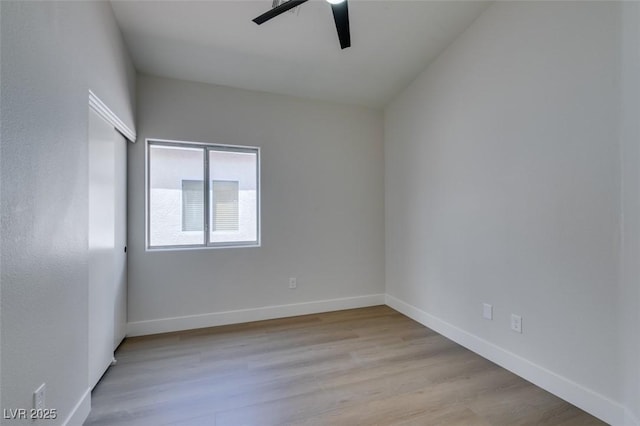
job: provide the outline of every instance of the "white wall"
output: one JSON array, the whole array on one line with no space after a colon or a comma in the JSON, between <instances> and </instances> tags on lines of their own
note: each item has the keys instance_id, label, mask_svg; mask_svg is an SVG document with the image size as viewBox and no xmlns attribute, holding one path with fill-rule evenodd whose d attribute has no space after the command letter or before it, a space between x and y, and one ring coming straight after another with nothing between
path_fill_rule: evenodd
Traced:
<instances>
[{"instance_id":1,"label":"white wall","mask_svg":"<svg viewBox=\"0 0 640 426\"><path fill-rule=\"evenodd\" d=\"M622 382L624 386L623 402L628 409L627 418L628 424L640 424L640 237L640 2L625 2L622 7L622 30L621 47L622 59L621 82L622 105L621 112L622 202L622 250L620 300L620 337L623 366Z\"/></svg>"},{"instance_id":2,"label":"white wall","mask_svg":"<svg viewBox=\"0 0 640 426\"><path fill-rule=\"evenodd\" d=\"M1 310L2 304L2 260L2 236L3 232L0 222L0 409L3 407L2 402L2 385L1 387L2 369L2 318ZM2 2L0 2L0 166L2 163L2 151L1 147L2 137L2 106L1 102L2 98L2 70L1 47L2 21ZM2 173L0 173L0 210L1 212L2 200Z\"/></svg>"},{"instance_id":3,"label":"white wall","mask_svg":"<svg viewBox=\"0 0 640 426\"><path fill-rule=\"evenodd\" d=\"M425 316L472 341L531 371L530 378L562 387L598 415L618 417L623 373L619 366L619 331L620 185L619 102L621 12L619 3L563 2L503 2L494 4L428 68L385 109L386 286L389 295L420 310ZM510 313L523 315L523 335L509 331ZM494 321L481 320L483 301L494 305ZM637 155L630 162L630 175L637 179ZM637 311L637 280L633 289ZM637 321L627 332L637 331Z\"/></svg>"},{"instance_id":4,"label":"white wall","mask_svg":"<svg viewBox=\"0 0 640 426\"><path fill-rule=\"evenodd\" d=\"M88 90L92 89L129 127L133 127L135 73L125 50L109 4L105 2L2 2L1 22L1 88L1 177L3 188L0 200L2 228L1 283L2 408L32 408L32 392L44 381L47 385L46 406L58 409L59 416L55 424L62 424L85 394L88 384L88 331L87 327L88 231ZM71 424L79 424L88 407L86 399Z\"/></svg>"},{"instance_id":5,"label":"white wall","mask_svg":"<svg viewBox=\"0 0 640 426\"><path fill-rule=\"evenodd\" d=\"M139 75L138 83L138 137L142 143L129 146L129 311L130 333L136 334L217 323L212 313L371 295L384 293L384 244L382 115L380 111L188 82ZM262 192L262 248L244 248L145 252L144 138L157 138L261 146ZM195 322L153 321L202 314ZM288 277L298 278L298 289L288 289ZM235 320L248 320L256 317L241 313Z\"/></svg>"}]
</instances>

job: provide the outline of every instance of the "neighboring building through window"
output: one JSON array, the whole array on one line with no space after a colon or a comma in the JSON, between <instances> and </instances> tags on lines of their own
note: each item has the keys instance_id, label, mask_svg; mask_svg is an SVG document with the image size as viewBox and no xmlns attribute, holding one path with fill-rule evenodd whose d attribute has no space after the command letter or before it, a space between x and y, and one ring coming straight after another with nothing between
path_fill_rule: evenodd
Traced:
<instances>
[{"instance_id":1,"label":"neighboring building through window","mask_svg":"<svg viewBox=\"0 0 640 426\"><path fill-rule=\"evenodd\" d=\"M160 248L252 246L259 246L259 148L222 145L148 140L147 161L147 248Z\"/></svg>"}]
</instances>

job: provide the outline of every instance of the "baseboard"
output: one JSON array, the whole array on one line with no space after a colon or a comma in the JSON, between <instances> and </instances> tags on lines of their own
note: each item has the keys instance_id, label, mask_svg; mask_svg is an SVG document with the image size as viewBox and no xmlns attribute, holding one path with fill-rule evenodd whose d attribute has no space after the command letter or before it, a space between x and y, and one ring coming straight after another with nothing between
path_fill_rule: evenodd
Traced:
<instances>
[{"instance_id":1,"label":"baseboard","mask_svg":"<svg viewBox=\"0 0 640 426\"><path fill-rule=\"evenodd\" d=\"M283 305L270 306L255 308L211 313L196 315L133 322L127 323L127 336L138 336L193 329L263 320L318 313L380 305L385 304L385 294L380 294L308 302Z\"/></svg>"},{"instance_id":2,"label":"baseboard","mask_svg":"<svg viewBox=\"0 0 640 426\"><path fill-rule=\"evenodd\" d=\"M387 294L385 300L386 304L392 308L476 353L527 380L578 407L598 418L612 425L623 425L626 417L624 407L618 403L608 398L527 360L498 346L438 318L418 308Z\"/></svg>"},{"instance_id":3,"label":"baseboard","mask_svg":"<svg viewBox=\"0 0 640 426\"><path fill-rule=\"evenodd\" d=\"M89 387L78 401L65 421L64 420L63 426L82 426L85 421L89 415L91 408L91 390Z\"/></svg>"},{"instance_id":4,"label":"baseboard","mask_svg":"<svg viewBox=\"0 0 640 426\"><path fill-rule=\"evenodd\" d=\"M625 411L624 416L624 426L640 426L640 419L638 419L630 409L626 408Z\"/></svg>"}]
</instances>

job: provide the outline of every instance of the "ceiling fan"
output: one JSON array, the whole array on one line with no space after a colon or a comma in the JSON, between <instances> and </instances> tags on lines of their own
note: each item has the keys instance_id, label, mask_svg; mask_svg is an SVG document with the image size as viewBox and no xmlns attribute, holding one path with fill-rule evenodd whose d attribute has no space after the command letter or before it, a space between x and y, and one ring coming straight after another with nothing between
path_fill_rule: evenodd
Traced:
<instances>
[{"instance_id":1,"label":"ceiling fan","mask_svg":"<svg viewBox=\"0 0 640 426\"><path fill-rule=\"evenodd\" d=\"M332 10L337 32L341 47L343 49L351 46L348 9L347 0L327 0L331 5ZM275 7L252 20L259 25L291 9L304 3L309 0L288 0Z\"/></svg>"}]
</instances>

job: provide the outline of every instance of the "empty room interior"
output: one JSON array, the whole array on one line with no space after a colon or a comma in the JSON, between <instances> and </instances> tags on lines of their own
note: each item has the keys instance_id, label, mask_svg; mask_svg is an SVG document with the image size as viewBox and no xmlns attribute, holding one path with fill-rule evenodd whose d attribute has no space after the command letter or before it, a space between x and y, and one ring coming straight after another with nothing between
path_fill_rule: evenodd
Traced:
<instances>
[{"instance_id":1,"label":"empty room interior","mask_svg":"<svg viewBox=\"0 0 640 426\"><path fill-rule=\"evenodd\" d=\"M0 404L2 425L177 425L640 425L640 1L410 1L406 0L52 1L1 0L0 5Z\"/></svg>"}]
</instances>

